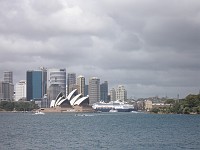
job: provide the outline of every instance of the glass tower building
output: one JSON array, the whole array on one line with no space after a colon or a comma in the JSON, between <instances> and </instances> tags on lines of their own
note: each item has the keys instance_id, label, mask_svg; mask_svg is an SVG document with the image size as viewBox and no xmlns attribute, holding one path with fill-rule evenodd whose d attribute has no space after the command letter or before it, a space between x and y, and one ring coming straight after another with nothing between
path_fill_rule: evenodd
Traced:
<instances>
[{"instance_id":1,"label":"glass tower building","mask_svg":"<svg viewBox=\"0 0 200 150\"><path fill-rule=\"evenodd\" d=\"M100 100L106 102L108 102L108 82L106 81L100 85Z\"/></svg>"},{"instance_id":2,"label":"glass tower building","mask_svg":"<svg viewBox=\"0 0 200 150\"><path fill-rule=\"evenodd\" d=\"M27 85L27 90L26 94L27 96L27 100L29 101L33 99L40 99L47 93L46 88L47 87L46 84L48 82L44 81L47 79L47 74L46 70L39 70L35 71L27 71L26 77Z\"/></svg>"}]
</instances>

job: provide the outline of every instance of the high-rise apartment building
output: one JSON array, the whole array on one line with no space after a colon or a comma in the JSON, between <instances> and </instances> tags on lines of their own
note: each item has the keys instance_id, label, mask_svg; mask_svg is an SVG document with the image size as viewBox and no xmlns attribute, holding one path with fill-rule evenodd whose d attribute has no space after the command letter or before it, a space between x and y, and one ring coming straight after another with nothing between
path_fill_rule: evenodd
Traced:
<instances>
[{"instance_id":1,"label":"high-rise apartment building","mask_svg":"<svg viewBox=\"0 0 200 150\"><path fill-rule=\"evenodd\" d=\"M13 84L13 75L12 71L4 71L4 82L10 83Z\"/></svg>"},{"instance_id":2,"label":"high-rise apartment building","mask_svg":"<svg viewBox=\"0 0 200 150\"><path fill-rule=\"evenodd\" d=\"M68 73L67 80L67 91L68 95L74 88L77 88L75 87L76 83L76 74L74 73Z\"/></svg>"},{"instance_id":3,"label":"high-rise apartment building","mask_svg":"<svg viewBox=\"0 0 200 150\"><path fill-rule=\"evenodd\" d=\"M47 81L48 93L49 96L49 91L51 91L51 97L50 100L55 99L57 95L61 92L66 96L66 69L48 69L47 77L48 83ZM55 94L52 95L52 93L53 93ZM61 90L58 90L59 89Z\"/></svg>"},{"instance_id":4,"label":"high-rise apartment building","mask_svg":"<svg viewBox=\"0 0 200 150\"><path fill-rule=\"evenodd\" d=\"M116 91L116 99L122 101L128 100L127 99L127 91L126 91L124 86L123 85L119 85Z\"/></svg>"},{"instance_id":5,"label":"high-rise apartment building","mask_svg":"<svg viewBox=\"0 0 200 150\"><path fill-rule=\"evenodd\" d=\"M105 83L100 84L100 100L106 102L108 102L108 82L106 81L103 82Z\"/></svg>"},{"instance_id":6,"label":"high-rise apartment building","mask_svg":"<svg viewBox=\"0 0 200 150\"><path fill-rule=\"evenodd\" d=\"M116 91L113 87L110 91L110 101L116 101Z\"/></svg>"},{"instance_id":7,"label":"high-rise apartment building","mask_svg":"<svg viewBox=\"0 0 200 150\"><path fill-rule=\"evenodd\" d=\"M15 87L15 101L17 101L21 99L25 99L26 97L26 81L24 80L22 80L18 82Z\"/></svg>"},{"instance_id":8,"label":"high-rise apartment building","mask_svg":"<svg viewBox=\"0 0 200 150\"><path fill-rule=\"evenodd\" d=\"M14 91L14 85L10 83L2 81L0 81L0 100L13 101Z\"/></svg>"},{"instance_id":9,"label":"high-rise apartment building","mask_svg":"<svg viewBox=\"0 0 200 150\"><path fill-rule=\"evenodd\" d=\"M77 77L77 81L78 93L83 95L82 96L86 95L85 94L85 77L81 75Z\"/></svg>"},{"instance_id":10,"label":"high-rise apartment building","mask_svg":"<svg viewBox=\"0 0 200 150\"><path fill-rule=\"evenodd\" d=\"M14 96L14 92L13 77L13 73L10 71L4 71L4 81L0 81L0 100L3 100L12 101Z\"/></svg>"},{"instance_id":11,"label":"high-rise apartment building","mask_svg":"<svg viewBox=\"0 0 200 150\"><path fill-rule=\"evenodd\" d=\"M100 79L96 77L93 77L89 79L89 103L92 104L96 102L99 102L100 100Z\"/></svg>"},{"instance_id":12,"label":"high-rise apartment building","mask_svg":"<svg viewBox=\"0 0 200 150\"><path fill-rule=\"evenodd\" d=\"M47 87L46 84L48 82L44 80L47 78L47 74L46 70L43 69L41 70L27 71L26 76L26 83L27 87L26 85L27 91L26 89L27 100L30 101L32 99L40 99L47 93L46 88Z\"/></svg>"}]
</instances>

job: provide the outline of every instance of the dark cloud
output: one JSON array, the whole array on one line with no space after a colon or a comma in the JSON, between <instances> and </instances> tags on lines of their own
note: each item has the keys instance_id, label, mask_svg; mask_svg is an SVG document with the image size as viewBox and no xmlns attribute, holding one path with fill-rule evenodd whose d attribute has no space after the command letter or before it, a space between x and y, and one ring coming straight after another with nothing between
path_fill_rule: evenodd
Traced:
<instances>
[{"instance_id":1,"label":"dark cloud","mask_svg":"<svg viewBox=\"0 0 200 150\"><path fill-rule=\"evenodd\" d=\"M25 78L26 70L38 69L41 65L50 68L66 68L68 72L75 72L84 75L88 78L92 76L97 76L101 78L101 81L108 80L110 88L115 87L119 84L124 84L128 91L128 97L163 96L167 96L176 97L177 93L183 97L190 93L195 93L199 91L200 87L198 82L200 79L200 60L199 62L200 53L199 49L200 45L200 3L198 0L180 1L175 0L171 1L149 0L151 1L142 0L138 1L134 0L116 1L111 0L95 1L89 0L87 3L80 0L76 1L66 0L51 0L47 2L44 0L39 1L29 0L22 0L18 2L9 0L0 2L0 72L7 70L13 70L15 77L15 82Z\"/></svg>"}]
</instances>

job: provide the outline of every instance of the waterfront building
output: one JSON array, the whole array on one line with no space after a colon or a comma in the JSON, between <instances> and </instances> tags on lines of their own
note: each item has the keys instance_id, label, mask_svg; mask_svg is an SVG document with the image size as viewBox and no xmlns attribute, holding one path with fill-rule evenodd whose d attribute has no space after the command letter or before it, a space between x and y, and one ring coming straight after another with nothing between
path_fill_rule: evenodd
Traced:
<instances>
[{"instance_id":1,"label":"waterfront building","mask_svg":"<svg viewBox=\"0 0 200 150\"><path fill-rule=\"evenodd\" d=\"M68 73L67 80L67 92L68 94L73 91L74 87L75 84L76 86L76 74L74 73Z\"/></svg>"},{"instance_id":2,"label":"waterfront building","mask_svg":"<svg viewBox=\"0 0 200 150\"><path fill-rule=\"evenodd\" d=\"M46 69L41 68L43 69L39 70L37 70L27 71L26 76L26 85L27 91L26 89L27 100L29 101L33 99L39 99L43 97L47 92L47 80L46 82L47 77L47 73Z\"/></svg>"},{"instance_id":3,"label":"waterfront building","mask_svg":"<svg viewBox=\"0 0 200 150\"><path fill-rule=\"evenodd\" d=\"M15 91L15 101L17 101L21 99L25 99L26 97L26 81L24 80L19 81L17 84L16 82Z\"/></svg>"},{"instance_id":4,"label":"waterfront building","mask_svg":"<svg viewBox=\"0 0 200 150\"><path fill-rule=\"evenodd\" d=\"M10 83L13 84L13 75L12 71L4 71L4 82Z\"/></svg>"},{"instance_id":5,"label":"waterfront building","mask_svg":"<svg viewBox=\"0 0 200 150\"><path fill-rule=\"evenodd\" d=\"M152 101L150 100L145 100L144 103L144 107L145 111L150 111L152 108Z\"/></svg>"},{"instance_id":6,"label":"waterfront building","mask_svg":"<svg viewBox=\"0 0 200 150\"><path fill-rule=\"evenodd\" d=\"M77 86L78 94L81 94L83 97L85 93L85 77L81 75L77 77L77 84L76 82Z\"/></svg>"},{"instance_id":7,"label":"waterfront building","mask_svg":"<svg viewBox=\"0 0 200 150\"><path fill-rule=\"evenodd\" d=\"M96 77L93 77L89 79L89 95L90 99L89 97L89 102L91 105L95 103L100 101L100 79Z\"/></svg>"},{"instance_id":8,"label":"waterfront building","mask_svg":"<svg viewBox=\"0 0 200 150\"><path fill-rule=\"evenodd\" d=\"M122 101L128 100L127 99L127 92L124 86L122 85L118 85L118 87L116 91L116 99Z\"/></svg>"},{"instance_id":9,"label":"waterfront building","mask_svg":"<svg viewBox=\"0 0 200 150\"><path fill-rule=\"evenodd\" d=\"M113 87L110 91L110 101L116 101L116 91Z\"/></svg>"},{"instance_id":10,"label":"waterfront building","mask_svg":"<svg viewBox=\"0 0 200 150\"><path fill-rule=\"evenodd\" d=\"M13 101L14 93L14 85L11 83L3 81L0 81L0 100L3 101L1 100L9 101Z\"/></svg>"},{"instance_id":11,"label":"waterfront building","mask_svg":"<svg viewBox=\"0 0 200 150\"><path fill-rule=\"evenodd\" d=\"M60 92L62 92L65 97L66 95L66 69L48 69L47 78L47 82L48 80L47 84L48 90L50 87L50 91L53 91L55 88L55 92L53 93L56 93L57 89L57 87L60 87L61 88ZM54 95L53 97L55 97ZM50 100L52 100L51 98Z\"/></svg>"},{"instance_id":12,"label":"waterfront building","mask_svg":"<svg viewBox=\"0 0 200 150\"><path fill-rule=\"evenodd\" d=\"M106 81L103 82L105 83L100 84L100 100L105 102L109 102L108 99L108 82Z\"/></svg>"}]
</instances>

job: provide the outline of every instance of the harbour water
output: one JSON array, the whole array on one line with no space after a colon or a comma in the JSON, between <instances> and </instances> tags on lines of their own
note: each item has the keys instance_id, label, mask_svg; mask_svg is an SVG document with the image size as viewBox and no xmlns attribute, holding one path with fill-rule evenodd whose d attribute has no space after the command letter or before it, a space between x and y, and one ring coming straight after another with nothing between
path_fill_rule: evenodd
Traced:
<instances>
[{"instance_id":1,"label":"harbour water","mask_svg":"<svg viewBox=\"0 0 200 150\"><path fill-rule=\"evenodd\" d=\"M61 149L66 150L80 150L98 149L113 150L163 150L200 150L200 115L159 115L139 113L121 113L89 113L85 114L65 113L47 113L44 115L35 115L31 113L0 113L0 150L40 150L42 149L55 150Z\"/></svg>"}]
</instances>

